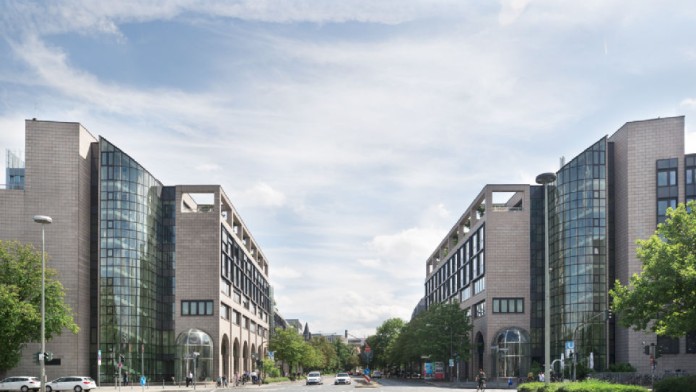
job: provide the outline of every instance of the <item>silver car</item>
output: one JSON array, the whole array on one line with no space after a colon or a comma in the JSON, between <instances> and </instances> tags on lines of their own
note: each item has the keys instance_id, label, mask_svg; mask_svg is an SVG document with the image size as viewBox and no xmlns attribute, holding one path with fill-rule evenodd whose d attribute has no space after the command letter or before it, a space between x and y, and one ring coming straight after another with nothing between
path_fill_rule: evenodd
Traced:
<instances>
[{"instance_id":1,"label":"silver car","mask_svg":"<svg viewBox=\"0 0 696 392\"><path fill-rule=\"evenodd\" d=\"M28 376L17 376L15 377L9 377L4 379L0 381L0 391L18 391L27 392L30 390L36 391L40 390L40 379L36 377Z\"/></svg>"},{"instance_id":2,"label":"silver car","mask_svg":"<svg viewBox=\"0 0 696 392\"><path fill-rule=\"evenodd\" d=\"M72 391L77 392L88 391L97 387L95 382L91 377L77 376L68 376L66 377L61 377L47 383L46 386L46 392L59 391Z\"/></svg>"}]
</instances>

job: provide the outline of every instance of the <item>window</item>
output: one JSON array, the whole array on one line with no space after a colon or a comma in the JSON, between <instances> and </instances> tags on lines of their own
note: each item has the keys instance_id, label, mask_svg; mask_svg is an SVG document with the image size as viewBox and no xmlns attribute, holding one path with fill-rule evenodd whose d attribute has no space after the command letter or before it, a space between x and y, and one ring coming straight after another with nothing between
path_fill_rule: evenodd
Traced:
<instances>
[{"instance_id":1,"label":"window","mask_svg":"<svg viewBox=\"0 0 696 392\"><path fill-rule=\"evenodd\" d=\"M665 336L661 336L657 335L657 349L659 353L664 354L679 354L679 338L674 338Z\"/></svg>"},{"instance_id":2,"label":"window","mask_svg":"<svg viewBox=\"0 0 696 392\"><path fill-rule=\"evenodd\" d=\"M524 298L493 298L493 313L524 313Z\"/></svg>"},{"instance_id":3,"label":"window","mask_svg":"<svg viewBox=\"0 0 696 392\"><path fill-rule=\"evenodd\" d=\"M467 300L471 297L471 288L470 286L466 286L461 292L461 297L460 301L463 302Z\"/></svg>"},{"instance_id":4,"label":"window","mask_svg":"<svg viewBox=\"0 0 696 392\"><path fill-rule=\"evenodd\" d=\"M181 302L181 316L208 316L213 315L213 300L196 300L192 301L186 300Z\"/></svg>"},{"instance_id":5,"label":"window","mask_svg":"<svg viewBox=\"0 0 696 392\"><path fill-rule=\"evenodd\" d=\"M474 284L474 295L475 295L485 290L485 277L481 277L481 278L475 281Z\"/></svg>"},{"instance_id":6,"label":"window","mask_svg":"<svg viewBox=\"0 0 696 392\"><path fill-rule=\"evenodd\" d=\"M485 301L482 301L474 305L474 309L473 314L474 312L474 318L480 318L485 316L486 312Z\"/></svg>"},{"instance_id":7,"label":"window","mask_svg":"<svg viewBox=\"0 0 696 392\"><path fill-rule=\"evenodd\" d=\"M225 280L226 279L221 279L221 292L227 296L228 298L231 294L231 287L230 283Z\"/></svg>"},{"instance_id":8,"label":"window","mask_svg":"<svg viewBox=\"0 0 696 392\"><path fill-rule=\"evenodd\" d=\"M686 353L691 354L696 354L696 331L692 331L686 335Z\"/></svg>"},{"instance_id":9,"label":"window","mask_svg":"<svg viewBox=\"0 0 696 392\"><path fill-rule=\"evenodd\" d=\"M677 173L676 169L670 169L668 170L658 171L657 185L661 187L664 186L672 186L677 185ZM688 182L688 176L687 179Z\"/></svg>"},{"instance_id":10,"label":"window","mask_svg":"<svg viewBox=\"0 0 696 392\"><path fill-rule=\"evenodd\" d=\"M673 199L658 199L657 204L657 213L658 223L664 223L667 217L667 208L671 208L675 209L677 206L677 199L675 198Z\"/></svg>"},{"instance_id":11,"label":"window","mask_svg":"<svg viewBox=\"0 0 696 392\"><path fill-rule=\"evenodd\" d=\"M230 307L224 304L221 304L220 307L220 317L225 320L229 320L230 314Z\"/></svg>"}]
</instances>

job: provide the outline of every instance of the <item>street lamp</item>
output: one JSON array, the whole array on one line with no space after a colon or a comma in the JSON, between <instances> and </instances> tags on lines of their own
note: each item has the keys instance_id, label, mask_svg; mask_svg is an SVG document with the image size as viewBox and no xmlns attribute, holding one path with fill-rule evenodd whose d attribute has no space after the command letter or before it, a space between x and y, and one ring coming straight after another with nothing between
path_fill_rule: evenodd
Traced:
<instances>
[{"instance_id":1,"label":"street lamp","mask_svg":"<svg viewBox=\"0 0 696 392\"><path fill-rule=\"evenodd\" d=\"M45 372L45 351L46 353L45 345L45 224L52 224L52 218L44 215L35 215L33 218L34 222L41 224L42 230L42 262L41 293L41 352L39 356L39 359L41 371L41 378L40 391L45 392L46 377Z\"/></svg>"},{"instance_id":2,"label":"street lamp","mask_svg":"<svg viewBox=\"0 0 696 392\"><path fill-rule=\"evenodd\" d=\"M540 174L536 178L536 183L544 185L544 223L545 241L544 264L544 279L545 283L544 296L545 309L544 318L544 350L545 360L544 380L547 385L550 381L550 367L551 363L550 346L550 294L549 249L549 233L548 184L556 180L556 174L549 172Z\"/></svg>"}]
</instances>

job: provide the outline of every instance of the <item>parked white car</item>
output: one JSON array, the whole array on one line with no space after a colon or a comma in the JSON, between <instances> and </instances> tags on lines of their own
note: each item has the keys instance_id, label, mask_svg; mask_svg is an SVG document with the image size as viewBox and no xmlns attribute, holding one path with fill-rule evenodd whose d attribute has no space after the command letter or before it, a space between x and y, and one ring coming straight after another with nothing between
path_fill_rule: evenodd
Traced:
<instances>
[{"instance_id":1,"label":"parked white car","mask_svg":"<svg viewBox=\"0 0 696 392\"><path fill-rule=\"evenodd\" d=\"M30 390L36 391L40 390L40 379L36 377L28 376L16 376L6 378L0 381L0 391L16 391L27 392Z\"/></svg>"},{"instance_id":2,"label":"parked white car","mask_svg":"<svg viewBox=\"0 0 696 392\"><path fill-rule=\"evenodd\" d=\"M46 392L61 391L72 391L77 392L88 391L97 387L95 382L91 377L77 376L65 376L46 383Z\"/></svg>"}]
</instances>

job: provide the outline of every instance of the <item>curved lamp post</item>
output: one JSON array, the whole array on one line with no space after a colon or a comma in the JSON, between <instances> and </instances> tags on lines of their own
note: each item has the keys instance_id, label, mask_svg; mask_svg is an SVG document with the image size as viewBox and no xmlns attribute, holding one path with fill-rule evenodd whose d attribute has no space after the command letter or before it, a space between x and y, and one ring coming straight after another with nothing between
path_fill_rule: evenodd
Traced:
<instances>
[{"instance_id":1,"label":"curved lamp post","mask_svg":"<svg viewBox=\"0 0 696 392\"><path fill-rule=\"evenodd\" d=\"M41 378L40 391L45 392L46 381L45 366L45 310L45 224L52 224L52 218L44 215L35 215L33 218L34 222L41 224L42 230L42 266L41 289L41 352L39 356L41 372Z\"/></svg>"},{"instance_id":2,"label":"curved lamp post","mask_svg":"<svg viewBox=\"0 0 696 392\"><path fill-rule=\"evenodd\" d=\"M544 279L545 283L544 290L544 301L545 305L544 320L544 353L545 357L544 378L546 384L550 383L550 367L551 363L550 354L550 295L549 248L549 227L548 192L548 184L556 181L556 175L552 172L539 174L536 178L536 183L544 185L544 223L545 241L544 264Z\"/></svg>"}]
</instances>

